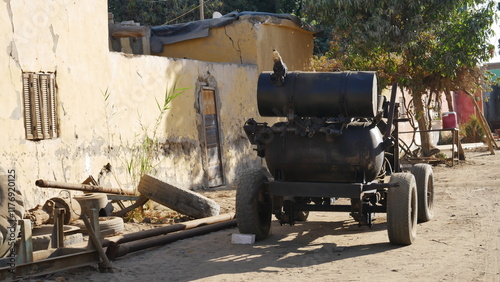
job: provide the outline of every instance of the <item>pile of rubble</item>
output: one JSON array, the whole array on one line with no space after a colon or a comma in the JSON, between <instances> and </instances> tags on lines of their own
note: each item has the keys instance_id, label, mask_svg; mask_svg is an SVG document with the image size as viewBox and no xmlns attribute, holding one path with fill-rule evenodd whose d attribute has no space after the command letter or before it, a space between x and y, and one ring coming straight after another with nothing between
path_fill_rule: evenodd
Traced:
<instances>
[{"instance_id":1,"label":"pile of rubble","mask_svg":"<svg viewBox=\"0 0 500 282\"><path fill-rule=\"evenodd\" d=\"M84 194L71 197L69 191L67 197L54 197L26 212L23 219L19 219L16 231L15 256L9 256L12 250L6 250L4 254L0 254L0 280L42 275L88 265L99 265L100 270L105 272L114 270L111 261L126 254L186 238L211 232L236 225L234 214L220 214L220 204L198 193L177 187L148 175L143 175L137 189L139 193L123 189L99 186L92 176L80 184L58 182L39 179L34 183L38 186L44 188L84 191ZM151 200L182 215L194 219L157 228L129 233L125 232L124 218L143 206ZM126 207L123 202L132 202Z\"/></svg>"}]
</instances>

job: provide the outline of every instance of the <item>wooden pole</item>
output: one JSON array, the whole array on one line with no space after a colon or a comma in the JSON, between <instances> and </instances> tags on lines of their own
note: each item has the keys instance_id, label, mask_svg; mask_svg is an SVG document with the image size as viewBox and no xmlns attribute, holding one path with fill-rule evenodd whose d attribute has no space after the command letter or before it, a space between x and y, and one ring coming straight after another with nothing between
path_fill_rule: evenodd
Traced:
<instances>
[{"instance_id":1,"label":"wooden pole","mask_svg":"<svg viewBox=\"0 0 500 282\"><path fill-rule=\"evenodd\" d=\"M481 110L475 99L474 95L466 90L463 91L472 99L470 100L472 100L476 110L478 113L479 121L486 135L486 139L491 155L495 155L493 144L494 144L497 149L499 148L494 139L491 133L491 131Z\"/></svg>"},{"instance_id":2,"label":"wooden pole","mask_svg":"<svg viewBox=\"0 0 500 282\"><path fill-rule=\"evenodd\" d=\"M464 161L466 160L465 156L465 152L464 151L461 143L460 140L458 132L458 129L454 129L456 130L453 130L453 135L454 133L456 139L455 139L458 150L458 159Z\"/></svg>"},{"instance_id":3,"label":"wooden pole","mask_svg":"<svg viewBox=\"0 0 500 282\"><path fill-rule=\"evenodd\" d=\"M200 20L203 20L204 18L204 0L201 0L199 1L200 5L199 3L200 9Z\"/></svg>"},{"instance_id":4,"label":"wooden pole","mask_svg":"<svg viewBox=\"0 0 500 282\"><path fill-rule=\"evenodd\" d=\"M474 96L470 92L466 91L465 91L471 98L474 104L475 108L479 114L479 117L485 131L485 134L489 137L496 149L499 149L499 147L494 138L488 125L483 113L480 108Z\"/></svg>"}]
</instances>

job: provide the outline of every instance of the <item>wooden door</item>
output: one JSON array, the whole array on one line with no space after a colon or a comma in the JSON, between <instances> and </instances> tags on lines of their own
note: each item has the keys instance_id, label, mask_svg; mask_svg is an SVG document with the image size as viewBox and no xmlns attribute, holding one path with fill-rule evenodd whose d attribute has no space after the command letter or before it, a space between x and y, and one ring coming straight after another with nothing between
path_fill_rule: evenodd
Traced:
<instances>
[{"instance_id":1,"label":"wooden door","mask_svg":"<svg viewBox=\"0 0 500 282\"><path fill-rule=\"evenodd\" d=\"M215 91L211 89L203 89L204 120L205 124L206 157L207 170L208 172L209 187L215 187L223 184L223 178L221 156L221 150L218 125L217 109L215 97Z\"/></svg>"}]
</instances>

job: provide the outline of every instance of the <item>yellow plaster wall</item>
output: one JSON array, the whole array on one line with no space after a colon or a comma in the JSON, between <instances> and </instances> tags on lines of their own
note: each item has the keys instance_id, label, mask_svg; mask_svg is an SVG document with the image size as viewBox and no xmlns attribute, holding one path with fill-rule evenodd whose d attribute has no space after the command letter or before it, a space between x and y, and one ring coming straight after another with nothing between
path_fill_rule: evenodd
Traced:
<instances>
[{"instance_id":1,"label":"yellow plaster wall","mask_svg":"<svg viewBox=\"0 0 500 282\"><path fill-rule=\"evenodd\" d=\"M244 16L228 26L210 29L209 37L200 38L164 45L162 52L156 55L177 58L186 58L214 62L224 62L246 64L257 64L258 72L272 70L272 50L277 49L283 57L285 62L290 70L306 70L309 66L313 51L313 33L299 28L292 21L265 16Z\"/></svg>"},{"instance_id":2,"label":"yellow plaster wall","mask_svg":"<svg viewBox=\"0 0 500 282\"><path fill-rule=\"evenodd\" d=\"M297 28L294 24L289 21L284 20L278 24L276 23L267 23L262 25L259 32L257 32L257 55L258 53L257 64L261 71L271 71L273 67L272 50L274 49L278 50L289 71L309 70L312 55L313 53L313 33Z\"/></svg>"},{"instance_id":3,"label":"yellow plaster wall","mask_svg":"<svg viewBox=\"0 0 500 282\"><path fill-rule=\"evenodd\" d=\"M179 58L185 58L213 62L239 63L244 64L255 64L257 57L255 46L256 36L252 29L252 24L246 21L235 21L234 24L222 27L210 29L208 37L199 38L175 43L163 46L163 51L157 55L166 57Z\"/></svg>"},{"instance_id":4,"label":"yellow plaster wall","mask_svg":"<svg viewBox=\"0 0 500 282\"><path fill-rule=\"evenodd\" d=\"M100 180L102 185L127 188L134 188L133 180L127 168L131 160L135 160L144 134L152 135L155 122L159 115L156 101L163 101L165 92L177 83L177 88L187 88L182 95L172 101L171 108L160 121L156 135L162 146L151 161L155 166L157 176L186 188L206 188L206 174L203 165L204 153L199 129L203 120L199 110L199 93L203 82L215 86L220 110L222 158L227 184L233 183L237 171L261 164L244 136L242 125L246 119L257 116L255 100L257 69L254 65L221 64L153 56L132 56L108 51L108 35L107 8L105 2L97 0L78 1L60 0L38 1L34 0L16 1L12 0L0 2L0 63L4 66L0 71L0 96L3 108L0 112L0 125L3 131L0 137L0 166L7 170L15 168L18 187L24 192L25 208L31 208L54 196L60 196L61 190L36 188L33 182L40 178L74 183L83 181L89 174L97 178L103 166L110 162L113 173L104 173ZM52 140L30 141L25 139L21 77L23 72L56 72L58 108L59 137Z\"/></svg>"}]
</instances>

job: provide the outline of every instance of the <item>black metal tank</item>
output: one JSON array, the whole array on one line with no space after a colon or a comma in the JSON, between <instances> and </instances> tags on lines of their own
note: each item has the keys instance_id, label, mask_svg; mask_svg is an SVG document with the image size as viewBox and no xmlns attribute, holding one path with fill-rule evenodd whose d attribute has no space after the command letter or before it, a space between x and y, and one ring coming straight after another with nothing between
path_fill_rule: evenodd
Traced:
<instances>
[{"instance_id":1,"label":"black metal tank","mask_svg":"<svg viewBox=\"0 0 500 282\"><path fill-rule=\"evenodd\" d=\"M272 139L265 147L265 157L269 170L276 179L287 181L320 182L359 183L365 183L373 181L381 171L384 159L384 152L382 142L382 135L379 129L366 123L354 123L349 125L340 134L327 139L325 134L317 133L312 136L303 136L292 133L278 134L274 133Z\"/></svg>"},{"instance_id":2,"label":"black metal tank","mask_svg":"<svg viewBox=\"0 0 500 282\"><path fill-rule=\"evenodd\" d=\"M249 137L257 146L258 155L265 157L269 170L277 180L288 181L311 182L365 183L375 180L380 172L384 161L384 151L382 134L373 121L378 109L377 80L375 72L346 71L318 73L314 72L289 72L283 85L274 85L270 79L270 72L264 72L259 76L257 94L258 109L261 116L272 116L287 117L287 122L281 122L270 127L264 123L259 124L252 121L247 122L246 130Z\"/></svg>"},{"instance_id":3,"label":"black metal tank","mask_svg":"<svg viewBox=\"0 0 500 282\"><path fill-rule=\"evenodd\" d=\"M345 71L343 72L291 72L287 74L285 84L279 87L274 86L270 79L271 72L264 72L259 75L257 94L258 108L261 116L274 117L278 116L287 117L291 109L298 117L339 117L373 118L376 114L377 108L377 80L375 72Z\"/></svg>"}]
</instances>

